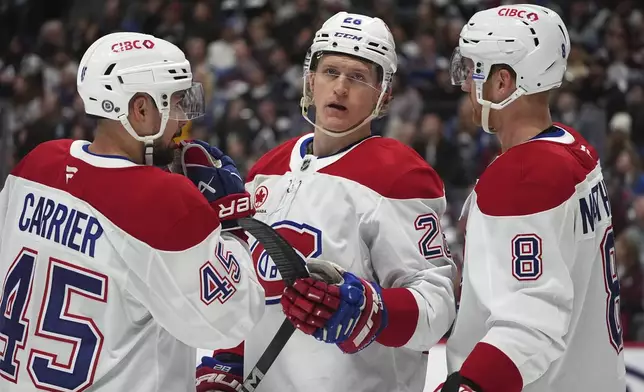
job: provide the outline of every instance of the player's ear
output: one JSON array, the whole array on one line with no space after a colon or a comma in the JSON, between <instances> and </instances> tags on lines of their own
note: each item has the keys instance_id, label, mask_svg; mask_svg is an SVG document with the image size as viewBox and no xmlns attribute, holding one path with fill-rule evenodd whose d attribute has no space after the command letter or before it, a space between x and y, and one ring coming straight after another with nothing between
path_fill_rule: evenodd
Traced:
<instances>
[{"instance_id":1,"label":"player's ear","mask_svg":"<svg viewBox=\"0 0 644 392\"><path fill-rule=\"evenodd\" d=\"M505 95L509 92L514 92L514 79L512 75L509 70L503 68L498 71L497 79L498 87L499 91Z\"/></svg>"},{"instance_id":2,"label":"player's ear","mask_svg":"<svg viewBox=\"0 0 644 392\"><path fill-rule=\"evenodd\" d=\"M143 94L137 94L130 100L129 115L129 119L131 123L140 123L145 122L145 118L148 113L147 97Z\"/></svg>"},{"instance_id":3,"label":"player's ear","mask_svg":"<svg viewBox=\"0 0 644 392\"><path fill-rule=\"evenodd\" d=\"M136 94L130 101L128 120L136 132L141 135L147 135L155 133L158 131L158 123L160 120L159 112L152 98L146 94Z\"/></svg>"},{"instance_id":4,"label":"player's ear","mask_svg":"<svg viewBox=\"0 0 644 392\"><path fill-rule=\"evenodd\" d=\"M314 90L315 72L309 72L308 74L306 83L310 84L309 85L309 89L313 94Z\"/></svg>"}]
</instances>

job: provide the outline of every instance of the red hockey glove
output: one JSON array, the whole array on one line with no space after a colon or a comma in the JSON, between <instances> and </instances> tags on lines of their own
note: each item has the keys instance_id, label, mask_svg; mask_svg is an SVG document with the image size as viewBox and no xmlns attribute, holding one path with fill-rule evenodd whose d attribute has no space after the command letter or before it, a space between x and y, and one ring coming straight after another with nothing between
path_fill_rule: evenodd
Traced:
<instances>
[{"instance_id":1,"label":"red hockey glove","mask_svg":"<svg viewBox=\"0 0 644 392\"><path fill-rule=\"evenodd\" d=\"M319 340L329 343L335 343L344 353L356 353L372 343L387 324L387 313L381 297L381 288L375 283L363 280L330 262L312 259L306 263L312 278L298 279L293 286L285 289L281 302L286 317L299 329L305 333L312 335Z\"/></svg>"},{"instance_id":2,"label":"red hockey glove","mask_svg":"<svg viewBox=\"0 0 644 392\"><path fill-rule=\"evenodd\" d=\"M196 392L236 392L240 391L243 383L243 357L236 354L224 352L217 354L213 357L203 357L202 362L197 369L196 374Z\"/></svg>"}]
</instances>

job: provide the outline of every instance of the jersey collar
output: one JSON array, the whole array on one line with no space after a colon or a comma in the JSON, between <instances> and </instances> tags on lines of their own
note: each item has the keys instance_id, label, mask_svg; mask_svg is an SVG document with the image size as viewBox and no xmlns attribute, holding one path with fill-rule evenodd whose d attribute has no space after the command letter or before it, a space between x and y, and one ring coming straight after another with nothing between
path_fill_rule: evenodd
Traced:
<instances>
[{"instance_id":1,"label":"jersey collar","mask_svg":"<svg viewBox=\"0 0 644 392\"><path fill-rule=\"evenodd\" d=\"M130 160L122 156L110 155L103 155L92 153L89 149L90 141L78 140L73 142L70 148L70 155L92 166L104 168L122 168L140 166Z\"/></svg>"}]
</instances>

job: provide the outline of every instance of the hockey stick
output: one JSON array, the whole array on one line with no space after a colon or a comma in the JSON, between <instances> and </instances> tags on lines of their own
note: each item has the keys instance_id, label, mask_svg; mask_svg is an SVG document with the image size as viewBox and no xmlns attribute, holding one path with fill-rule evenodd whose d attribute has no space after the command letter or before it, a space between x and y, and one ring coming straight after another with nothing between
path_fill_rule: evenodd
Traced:
<instances>
[{"instance_id":1,"label":"hockey stick","mask_svg":"<svg viewBox=\"0 0 644 392\"><path fill-rule=\"evenodd\" d=\"M286 286L290 286L299 278L308 277L309 273L305 266L305 262L277 231L268 225L258 220L251 218L240 218L238 222L242 228L252 235L264 248L275 264ZM281 351L296 329L289 320L285 319L279 329L254 367L245 379L241 389L242 392L254 392Z\"/></svg>"}]
</instances>

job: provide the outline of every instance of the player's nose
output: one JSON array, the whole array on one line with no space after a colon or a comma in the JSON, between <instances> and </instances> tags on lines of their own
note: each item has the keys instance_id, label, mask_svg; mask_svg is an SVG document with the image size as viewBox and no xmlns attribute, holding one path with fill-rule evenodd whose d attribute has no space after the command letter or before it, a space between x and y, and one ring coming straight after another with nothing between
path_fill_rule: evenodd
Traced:
<instances>
[{"instance_id":1,"label":"player's nose","mask_svg":"<svg viewBox=\"0 0 644 392\"><path fill-rule=\"evenodd\" d=\"M189 121L185 118L181 119L179 119L178 122L178 126L179 128L183 128L186 124L188 124Z\"/></svg>"},{"instance_id":2,"label":"player's nose","mask_svg":"<svg viewBox=\"0 0 644 392\"><path fill-rule=\"evenodd\" d=\"M341 75L335 79L333 83L334 83L333 90L336 95L342 96L347 94L350 81L348 79L345 75Z\"/></svg>"}]
</instances>

